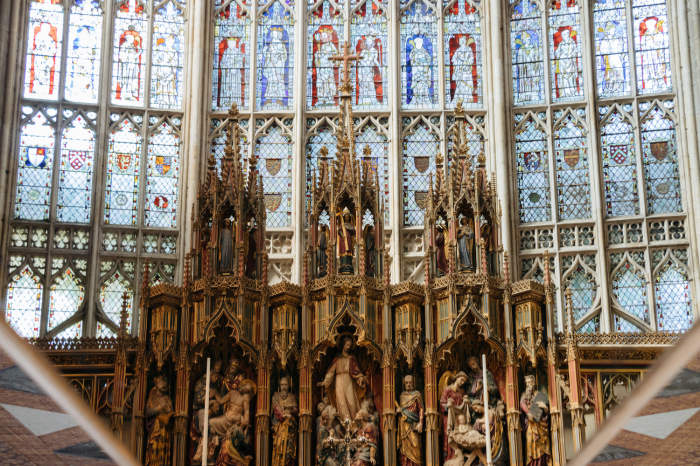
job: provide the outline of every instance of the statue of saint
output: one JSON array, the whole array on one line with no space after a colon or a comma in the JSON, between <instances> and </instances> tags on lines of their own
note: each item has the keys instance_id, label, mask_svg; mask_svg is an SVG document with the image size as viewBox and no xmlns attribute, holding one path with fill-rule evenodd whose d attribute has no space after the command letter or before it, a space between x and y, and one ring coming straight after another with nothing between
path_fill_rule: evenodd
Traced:
<instances>
[{"instance_id":1,"label":"statue of saint","mask_svg":"<svg viewBox=\"0 0 700 466\"><path fill-rule=\"evenodd\" d=\"M551 455L549 431L549 409L545 395L535 389L535 377L531 375L525 376L525 389L520 398L521 418L523 430L526 432L526 466L551 466ZM534 410L535 406L540 409Z\"/></svg>"},{"instance_id":2,"label":"statue of saint","mask_svg":"<svg viewBox=\"0 0 700 466\"><path fill-rule=\"evenodd\" d=\"M330 367L326 373L324 380L317 385L326 387L330 402L335 409L341 419L354 419L360 408L360 400L362 397L358 392L365 387L365 377L360 370L356 357L350 353L353 347L354 343L353 339L348 337L342 341L342 350L341 354L334 358Z\"/></svg>"},{"instance_id":3,"label":"statue of saint","mask_svg":"<svg viewBox=\"0 0 700 466\"><path fill-rule=\"evenodd\" d=\"M365 269L365 274L370 277L375 277L376 269L376 255L375 240L374 227L371 225L367 225L364 230L363 236L365 245L365 256L366 260Z\"/></svg>"},{"instance_id":4,"label":"statue of saint","mask_svg":"<svg viewBox=\"0 0 700 466\"><path fill-rule=\"evenodd\" d=\"M190 460L191 464L200 464L203 447L202 449L202 440L204 424L204 413L206 393L206 373L199 378L195 385L193 408L193 417L190 429L190 437L192 441L191 455ZM221 374L222 360L215 361L210 374L210 390L209 419L219 412L219 405L216 400L221 388Z\"/></svg>"},{"instance_id":5,"label":"statue of saint","mask_svg":"<svg viewBox=\"0 0 700 466\"><path fill-rule=\"evenodd\" d=\"M230 391L237 390L240 385L245 379L244 374L238 372L239 364L239 360L236 358L232 358L229 362L226 374L222 382L221 394L224 395Z\"/></svg>"},{"instance_id":6,"label":"statue of saint","mask_svg":"<svg viewBox=\"0 0 700 466\"><path fill-rule=\"evenodd\" d=\"M453 414L451 414L451 407L464 407L464 401L468 401L468 397L466 397L462 386L467 382L468 378L465 372L458 371L452 383L447 383L451 376L451 372L446 372L441 378L439 387L444 387L441 392L440 405L443 416L443 441L444 461L452 460L456 456L454 444L450 445L450 435L453 429L455 419Z\"/></svg>"},{"instance_id":7,"label":"statue of saint","mask_svg":"<svg viewBox=\"0 0 700 466\"><path fill-rule=\"evenodd\" d=\"M317 408L317 413L319 414L316 421L317 423L317 430L318 430L323 422L322 417L322 415L326 407L331 405L330 404L329 398L327 395L323 397L322 401L318 403Z\"/></svg>"},{"instance_id":8,"label":"statue of saint","mask_svg":"<svg viewBox=\"0 0 700 466\"><path fill-rule=\"evenodd\" d=\"M481 237L484 241L484 246L486 253L486 257L487 269L489 273L493 274L495 269L493 262L493 247L492 232L490 224L486 223L481 227Z\"/></svg>"},{"instance_id":9,"label":"statue of saint","mask_svg":"<svg viewBox=\"0 0 700 466\"><path fill-rule=\"evenodd\" d=\"M437 246L436 257L437 275L440 276L448 274L448 267L445 250L446 237L445 236L444 227L441 225L437 225L436 248Z\"/></svg>"},{"instance_id":10,"label":"statue of saint","mask_svg":"<svg viewBox=\"0 0 700 466\"><path fill-rule=\"evenodd\" d=\"M231 225L231 220L227 218L224 221L224 227L220 233L219 248L219 273L231 273L233 270L234 244L233 231Z\"/></svg>"},{"instance_id":11,"label":"statue of saint","mask_svg":"<svg viewBox=\"0 0 700 466\"><path fill-rule=\"evenodd\" d=\"M339 466L337 445L338 439L333 424L335 420L335 409L331 406L327 404L321 413L320 418L321 422L317 431L317 445L316 466Z\"/></svg>"},{"instance_id":12,"label":"statue of saint","mask_svg":"<svg viewBox=\"0 0 700 466\"><path fill-rule=\"evenodd\" d=\"M168 382L165 376L160 375L155 378L155 385L150 391L146 406L146 421L148 437L144 464L148 466L170 466L171 462L172 442L172 431L170 427L170 420L174 413L172 401L167 393L168 389Z\"/></svg>"},{"instance_id":13,"label":"statue of saint","mask_svg":"<svg viewBox=\"0 0 700 466\"><path fill-rule=\"evenodd\" d=\"M255 225L253 225L250 230L248 235L246 247L246 254L245 273L246 277L253 278L257 278L256 275L257 270L256 263L257 246L256 235L257 229Z\"/></svg>"},{"instance_id":14,"label":"statue of saint","mask_svg":"<svg viewBox=\"0 0 700 466\"><path fill-rule=\"evenodd\" d=\"M349 212L346 211L342 216L342 221L338 220L338 228L337 239L338 255L340 259L340 263L339 274L354 274L354 268L352 262L354 254L355 239L356 235L355 227L352 222L352 217Z\"/></svg>"},{"instance_id":15,"label":"statue of saint","mask_svg":"<svg viewBox=\"0 0 700 466\"><path fill-rule=\"evenodd\" d=\"M286 376L280 379L280 390L272 396L272 419L273 441L272 466L292 466L296 463L297 451L298 423L297 419L299 411L295 395L289 392L289 380Z\"/></svg>"},{"instance_id":16,"label":"statue of saint","mask_svg":"<svg viewBox=\"0 0 700 466\"><path fill-rule=\"evenodd\" d=\"M251 400L255 396L257 388L254 382L246 379L241 382L237 389L232 390L217 400L220 405L225 406L225 414L209 420L209 431L214 444L220 443L220 451L215 463L216 466L248 466L252 460L253 443L250 426L251 422L250 413Z\"/></svg>"},{"instance_id":17,"label":"statue of saint","mask_svg":"<svg viewBox=\"0 0 700 466\"><path fill-rule=\"evenodd\" d=\"M470 224L468 217L463 217L460 221L460 226L457 232L457 237L460 266L460 271L474 270L473 252L474 248L474 231Z\"/></svg>"},{"instance_id":18,"label":"statue of saint","mask_svg":"<svg viewBox=\"0 0 700 466\"><path fill-rule=\"evenodd\" d=\"M376 464L376 456L378 440L378 430L374 423L370 422L369 414L366 410L360 409L356 414L355 419L359 427L355 434L357 439L366 438L366 445L357 448L351 462L351 466L368 466Z\"/></svg>"},{"instance_id":19,"label":"statue of saint","mask_svg":"<svg viewBox=\"0 0 700 466\"><path fill-rule=\"evenodd\" d=\"M405 391L402 392L396 410L398 418L397 447L400 451L400 466L419 466L422 464L421 435L423 428L424 407L421 393L414 389L414 381L413 376L407 375L404 379L404 383Z\"/></svg>"},{"instance_id":20,"label":"statue of saint","mask_svg":"<svg viewBox=\"0 0 700 466\"><path fill-rule=\"evenodd\" d=\"M326 276L328 272L328 258L327 254L328 240L328 234L329 234L327 225L320 225L320 231L318 241L317 257L318 275L319 278L322 278Z\"/></svg>"},{"instance_id":21,"label":"statue of saint","mask_svg":"<svg viewBox=\"0 0 700 466\"><path fill-rule=\"evenodd\" d=\"M466 360L470 370L468 374L470 385L468 393L471 402L478 400L483 402L483 371L477 356L471 356ZM489 394L489 403L492 408L496 403L500 397L500 392L491 372L487 370L487 386Z\"/></svg>"},{"instance_id":22,"label":"statue of saint","mask_svg":"<svg viewBox=\"0 0 700 466\"><path fill-rule=\"evenodd\" d=\"M363 400L361 404L361 408L367 411L369 415L369 419L375 426L379 431L380 423L380 418L379 413L376 409L374 401L374 394L368 390L364 400Z\"/></svg>"}]
</instances>

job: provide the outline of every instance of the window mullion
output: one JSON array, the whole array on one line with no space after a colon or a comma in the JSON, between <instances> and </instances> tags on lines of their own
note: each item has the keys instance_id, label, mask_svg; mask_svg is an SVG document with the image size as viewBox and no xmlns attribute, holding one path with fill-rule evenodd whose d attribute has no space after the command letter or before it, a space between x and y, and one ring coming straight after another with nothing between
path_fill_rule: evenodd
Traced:
<instances>
[{"instance_id":1,"label":"window mullion","mask_svg":"<svg viewBox=\"0 0 700 466\"><path fill-rule=\"evenodd\" d=\"M58 95L58 102L65 102L65 84L67 77L67 61L68 47L69 33L70 19L71 5L72 1L67 1L63 7L64 9L63 34L60 69Z\"/></svg>"}]
</instances>

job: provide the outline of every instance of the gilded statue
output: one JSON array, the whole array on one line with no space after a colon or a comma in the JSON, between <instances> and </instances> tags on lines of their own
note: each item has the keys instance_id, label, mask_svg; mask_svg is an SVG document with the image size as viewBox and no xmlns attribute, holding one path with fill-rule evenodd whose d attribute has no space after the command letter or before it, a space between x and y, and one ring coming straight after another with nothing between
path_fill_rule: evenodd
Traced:
<instances>
[{"instance_id":1,"label":"gilded statue","mask_svg":"<svg viewBox=\"0 0 700 466\"><path fill-rule=\"evenodd\" d=\"M364 230L363 234L366 262L365 270L365 274L370 277L374 277L376 273L376 253L375 240L374 227L371 225L367 225Z\"/></svg>"},{"instance_id":2,"label":"gilded statue","mask_svg":"<svg viewBox=\"0 0 700 466\"><path fill-rule=\"evenodd\" d=\"M354 272L353 262L356 232L355 227L352 222L352 216L347 210L342 213L342 218L338 217L337 238L337 244L338 254L340 261L339 274L353 274Z\"/></svg>"},{"instance_id":3,"label":"gilded statue","mask_svg":"<svg viewBox=\"0 0 700 466\"><path fill-rule=\"evenodd\" d=\"M357 448L351 462L351 466L368 466L376 464L376 459L378 440L378 431L377 427L370 419L369 413L364 409L360 409L356 414L355 419L358 429L355 434L356 439L360 439L365 438L366 444Z\"/></svg>"},{"instance_id":4,"label":"gilded statue","mask_svg":"<svg viewBox=\"0 0 700 466\"><path fill-rule=\"evenodd\" d=\"M523 430L526 432L526 466L551 466L552 463L549 430L549 409L547 396L543 393L535 389L535 376L529 375L525 377L525 389L520 398L521 418Z\"/></svg>"},{"instance_id":5,"label":"gilded statue","mask_svg":"<svg viewBox=\"0 0 700 466\"><path fill-rule=\"evenodd\" d=\"M451 372L446 372L441 379L440 384L441 389L440 405L443 416L443 446L444 458L446 461L455 458L455 445L450 443L450 435L455 421L451 415L453 412L452 407L464 407L465 401L468 402L468 398L465 394L463 387L468 379L466 372L458 371L450 384Z\"/></svg>"},{"instance_id":6,"label":"gilded statue","mask_svg":"<svg viewBox=\"0 0 700 466\"><path fill-rule=\"evenodd\" d=\"M400 452L399 457L401 466L419 466L422 464L421 435L423 430L424 406L421 393L414 388L414 379L412 375L408 375L404 377L404 386L405 390L400 394L399 403L397 403L396 411L398 419L397 446Z\"/></svg>"},{"instance_id":7,"label":"gilded statue","mask_svg":"<svg viewBox=\"0 0 700 466\"><path fill-rule=\"evenodd\" d=\"M478 400L483 402L483 371L478 359L476 356L471 356L467 358L467 364L471 370L468 373L470 385L469 383L468 394L471 402L473 402ZM489 394L489 403L493 408L501 395L491 372L487 369L486 373L487 377L487 386Z\"/></svg>"},{"instance_id":8,"label":"gilded statue","mask_svg":"<svg viewBox=\"0 0 700 466\"><path fill-rule=\"evenodd\" d=\"M299 410L296 398L289 390L290 386L289 378L284 377L280 379L280 390L273 395L272 400L272 417L273 443L272 466L292 466L296 463L297 451L298 425L298 418Z\"/></svg>"},{"instance_id":9,"label":"gilded statue","mask_svg":"<svg viewBox=\"0 0 700 466\"><path fill-rule=\"evenodd\" d=\"M150 391L146 406L146 419L148 438L144 465L149 466L170 466L171 462L172 442L172 430L170 426L170 420L174 413L172 401L168 394L168 382L165 376L160 375L155 378L155 385Z\"/></svg>"},{"instance_id":10,"label":"gilded statue","mask_svg":"<svg viewBox=\"0 0 700 466\"><path fill-rule=\"evenodd\" d=\"M457 236L459 263L459 267L460 271L474 270L474 242L475 234L473 229L470 224L470 220L466 217L462 217L460 221L460 226L457 232Z\"/></svg>"},{"instance_id":11,"label":"gilded statue","mask_svg":"<svg viewBox=\"0 0 700 466\"><path fill-rule=\"evenodd\" d=\"M355 419L357 413L361 407L359 400L363 399L363 395L365 384L365 377L360 370L356 357L350 353L354 345L353 339L347 336L342 342L342 350L340 354L334 358L330 367L327 371L324 380L318 384L326 389L329 397L330 403L334 408L341 419Z\"/></svg>"}]
</instances>

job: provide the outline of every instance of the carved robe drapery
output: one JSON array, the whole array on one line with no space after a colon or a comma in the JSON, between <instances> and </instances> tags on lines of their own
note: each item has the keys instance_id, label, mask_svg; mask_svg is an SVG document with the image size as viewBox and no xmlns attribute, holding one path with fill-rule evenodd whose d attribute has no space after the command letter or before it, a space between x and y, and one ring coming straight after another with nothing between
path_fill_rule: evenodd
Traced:
<instances>
[{"instance_id":1,"label":"carved robe drapery","mask_svg":"<svg viewBox=\"0 0 700 466\"><path fill-rule=\"evenodd\" d=\"M416 427L422 421L424 410L421 393L417 390L412 392L403 392L400 397L400 405L401 411L398 417L397 447L400 449L400 462L401 466L420 466L422 463L421 459L422 455L421 448L421 434L416 431Z\"/></svg>"},{"instance_id":2,"label":"carved robe drapery","mask_svg":"<svg viewBox=\"0 0 700 466\"><path fill-rule=\"evenodd\" d=\"M148 466L170 466L171 462L172 442L172 432L170 426L170 422L173 412L173 406L172 401L167 395L159 394L155 386L151 391L146 406L146 412L148 439L145 460L144 464Z\"/></svg>"},{"instance_id":3,"label":"carved robe drapery","mask_svg":"<svg viewBox=\"0 0 700 466\"><path fill-rule=\"evenodd\" d=\"M549 417L548 413L544 412L539 422L527 419L532 405L532 401L538 392L534 391L531 399L524 394L522 395L520 403L522 423L523 430L526 430L526 459L525 466L552 466L550 441L548 425Z\"/></svg>"},{"instance_id":4,"label":"carved robe drapery","mask_svg":"<svg viewBox=\"0 0 700 466\"><path fill-rule=\"evenodd\" d=\"M297 455L298 423L297 418L299 411L298 406L294 395L289 393L284 400L279 392L272 397L272 428L274 433L272 462L272 466L294 466ZM285 414L292 416L285 418Z\"/></svg>"},{"instance_id":5,"label":"carved robe drapery","mask_svg":"<svg viewBox=\"0 0 700 466\"><path fill-rule=\"evenodd\" d=\"M356 359L354 355L350 355L346 357L340 356L335 358L327 372L324 381L325 386L328 387L328 393L332 406L334 406L340 419L349 418L354 419L360 407L360 401L361 396L358 396L359 387L356 380L363 377Z\"/></svg>"},{"instance_id":6,"label":"carved robe drapery","mask_svg":"<svg viewBox=\"0 0 700 466\"><path fill-rule=\"evenodd\" d=\"M445 461L452 459L455 454L454 450L449 446L448 423L448 412L447 403L451 398L453 402L453 406L460 406L462 403L465 395L462 390L453 390L449 385L441 394L440 404L443 415L443 450L445 453Z\"/></svg>"}]
</instances>

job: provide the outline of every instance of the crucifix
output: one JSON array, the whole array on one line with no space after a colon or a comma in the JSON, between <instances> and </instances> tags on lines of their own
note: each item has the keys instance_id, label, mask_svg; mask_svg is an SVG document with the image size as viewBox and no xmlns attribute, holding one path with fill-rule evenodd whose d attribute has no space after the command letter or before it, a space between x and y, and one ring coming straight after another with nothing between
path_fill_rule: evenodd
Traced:
<instances>
[{"instance_id":1,"label":"crucifix","mask_svg":"<svg viewBox=\"0 0 700 466\"><path fill-rule=\"evenodd\" d=\"M343 444L345 447L345 465L350 466L351 462L351 449L358 449L365 448L368 443L368 439L362 435L360 438L355 437L357 430L352 424L352 422L349 418L345 418L341 423L341 425L344 429L344 434L342 438L329 437L324 441L334 445Z\"/></svg>"},{"instance_id":2,"label":"crucifix","mask_svg":"<svg viewBox=\"0 0 700 466\"><path fill-rule=\"evenodd\" d=\"M342 62L343 72L343 81L349 84L349 62L356 61L361 59L361 55L351 55L349 51L349 44L345 41L343 48L343 54L331 56L329 59L336 62Z\"/></svg>"}]
</instances>

